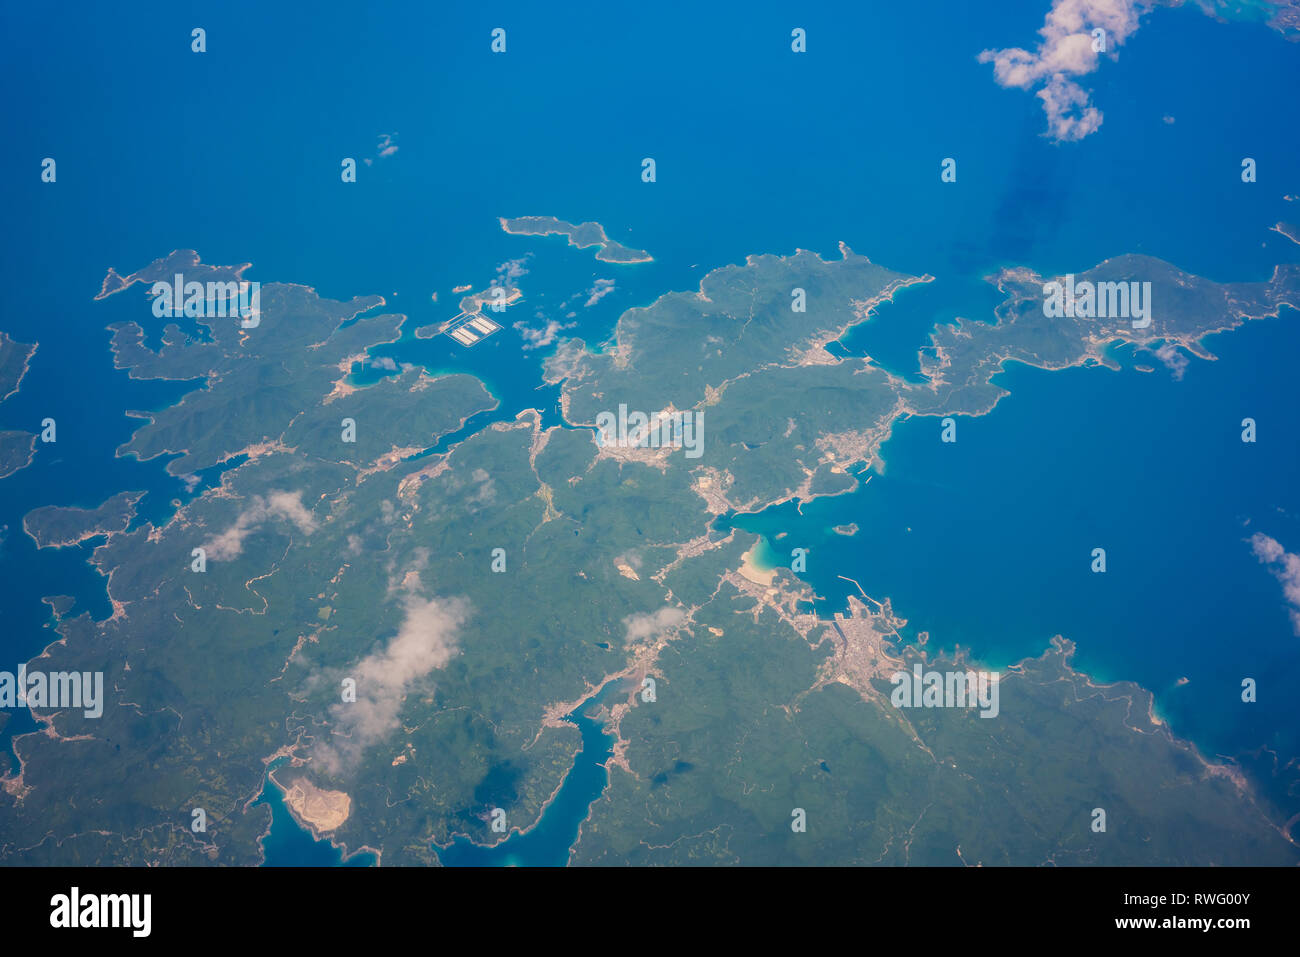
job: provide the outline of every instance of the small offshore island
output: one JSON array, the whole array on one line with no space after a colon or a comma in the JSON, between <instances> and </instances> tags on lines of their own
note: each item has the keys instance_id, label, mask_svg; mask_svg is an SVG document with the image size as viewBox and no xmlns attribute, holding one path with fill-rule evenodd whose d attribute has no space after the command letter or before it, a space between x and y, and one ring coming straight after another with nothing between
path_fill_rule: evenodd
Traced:
<instances>
[{"instance_id":1,"label":"small offshore island","mask_svg":"<svg viewBox=\"0 0 1300 957\"><path fill-rule=\"evenodd\" d=\"M26 513L23 522L24 531L35 541L38 548L62 548L76 545L91 538L125 531L135 514L135 507L145 493L136 491L120 493L93 509L57 506L43 506Z\"/></svg>"},{"instance_id":2,"label":"small offshore island","mask_svg":"<svg viewBox=\"0 0 1300 957\"><path fill-rule=\"evenodd\" d=\"M603 227L599 223L587 222L577 225L552 217L532 216L509 219L502 216L499 220L503 230L511 234L531 236L563 235L567 237L569 244L577 248L601 247L596 254L596 260L618 264L634 264L654 261L648 252L630 248L609 239Z\"/></svg>"}]
</instances>

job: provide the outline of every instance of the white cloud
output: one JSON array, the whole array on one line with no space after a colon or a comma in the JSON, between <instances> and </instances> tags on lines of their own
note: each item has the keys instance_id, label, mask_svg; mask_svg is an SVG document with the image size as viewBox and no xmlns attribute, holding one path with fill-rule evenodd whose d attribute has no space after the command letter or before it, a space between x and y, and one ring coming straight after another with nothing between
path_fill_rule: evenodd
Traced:
<instances>
[{"instance_id":1,"label":"white cloud","mask_svg":"<svg viewBox=\"0 0 1300 957\"><path fill-rule=\"evenodd\" d=\"M342 678L355 680L356 701L338 701L330 707L331 731L330 738L316 741L312 756L329 773L336 774L353 769L366 749L386 738L399 727L401 709L409 694L428 689L431 673L446 666L459 651L459 635L470 614L469 602L462 598L424 598L420 574L428 566L430 555L428 548L416 548L400 581L403 618L394 637L352 667L330 676L334 689L341 689ZM390 581L389 595L397 590ZM312 682L319 687L320 675Z\"/></svg>"},{"instance_id":2,"label":"white cloud","mask_svg":"<svg viewBox=\"0 0 1300 957\"><path fill-rule=\"evenodd\" d=\"M615 281L612 279L605 279L599 278L595 280L593 288L588 291L589 298L584 305L589 308L594 305L602 298L615 290Z\"/></svg>"},{"instance_id":3,"label":"white cloud","mask_svg":"<svg viewBox=\"0 0 1300 957\"><path fill-rule=\"evenodd\" d=\"M1156 357L1171 371L1173 379L1181 381L1191 361L1171 342L1166 342L1155 351Z\"/></svg>"},{"instance_id":4,"label":"white cloud","mask_svg":"<svg viewBox=\"0 0 1300 957\"><path fill-rule=\"evenodd\" d=\"M1090 104L1087 92L1076 83L1057 74L1036 94L1043 103L1051 137L1059 141L1077 141L1096 131L1102 123L1103 115L1098 109Z\"/></svg>"},{"instance_id":5,"label":"white cloud","mask_svg":"<svg viewBox=\"0 0 1300 957\"><path fill-rule=\"evenodd\" d=\"M393 141L396 134L389 134L385 133L379 135L378 142L376 149L376 157L380 159L385 159L395 154L400 149ZM375 159L374 157L366 157L361 161L368 166L373 166Z\"/></svg>"},{"instance_id":6,"label":"white cloud","mask_svg":"<svg viewBox=\"0 0 1300 957\"><path fill-rule=\"evenodd\" d=\"M487 471L480 468L473 471L471 477L478 487L474 494L468 497L468 503L485 506L494 503L496 496L496 492L494 482Z\"/></svg>"},{"instance_id":7,"label":"white cloud","mask_svg":"<svg viewBox=\"0 0 1300 957\"><path fill-rule=\"evenodd\" d=\"M203 546L207 557L218 561L236 558L242 553L245 539L269 520L278 518L292 521L303 534L311 534L317 526L316 520L301 502L302 492L275 491L265 497L253 496L248 506L227 530L207 541Z\"/></svg>"},{"instance_id":8,"label":"white cloud","mask_svg":"<svg viewBox=\"0 0 1300 957\"><path fill-rule=\"evenodd\" d=\"M549 346L555 342L559 332L574 327L575 323L563 324L555 320L548 320L543 328L530 327L526 322L520 321L513 324L513 328L519 331L524 340L524 350L532 350Z\"/></svg>"},{"instance_id":9,"label":"white cloud","mask_svg":"<svg viewBox=\"0 0 1300 957\"><path fill-rule=\"evenodd\" d=\"M445 666L457 652L459 633L468 617L468 604L462 599L425 599L410 591L403 599L404 615L397 634L383 647L362 659L343 676L356 680L356 702L337 702L331 707L332 733L329 740L319 742L313 749L313 756L329 773L336 774L354 767L365 750L388 736L398 728L401 708L409 694L423 687L432 672Z\"/></svg>"},{"instance_id":10,"label":"white cloud","mask_svg":"<svg viewBox=\"0 0 1300 957\"><path fill-rule=\"evenodd\" d=\"M983 51L978 58L980 63L993 63L995 81L1001 86L1028 90L1036 87L1048 121L1048 134L1057 141L1072 141L1082 139L1100 127L1104 114L1091 103L1090 94L1070 78L1091 74L1098 68L1101 53L1094 49L1094 29L1105 30L1105 51L1111 54L1138 29L1140 17L1148 5L1140 0L1055 0L1039 32L1041 39L1033 52L1020 48Z\"/></svg>"},{"instance_id":11,"label":"white cloud","mask_svg":"<svg viewBox=\"0 0 1300 957\"><path fill-rule=\"evenodd\" d=\"M632 643L656 636L679 625L685 620L686 616L682 609L670 606L666 606L653 613L645 613L633 615L623 619L626 630L626 642Z\"/></svg>"},{"instance_id":12,"label":"white cloud","mask_svg":"<svg viewBox=\"0 0 1300 957\"><path fill-rule=\"evenodd\" d=\"M1284 597L1291 607L1290 612L1294 633L1300 638L1300 555L1287 552L1277 540L1261 533L1256 533L1249 540L1255 555L1261 563L1266 565L1283 586Z\"/></svg>"},{"instance_id":13,"label":"white cloud","mask_svg":"<svg viewBox=\"0 0 1300 957\"><path fill-rule=\"evenodd\" d=\"M507 286L512 285L514 280L528 274L529 270L524 266L532 254L530 253L518 259L505 262L499 265L496 269L499 284Z\"/></svg>"}]
</instances>

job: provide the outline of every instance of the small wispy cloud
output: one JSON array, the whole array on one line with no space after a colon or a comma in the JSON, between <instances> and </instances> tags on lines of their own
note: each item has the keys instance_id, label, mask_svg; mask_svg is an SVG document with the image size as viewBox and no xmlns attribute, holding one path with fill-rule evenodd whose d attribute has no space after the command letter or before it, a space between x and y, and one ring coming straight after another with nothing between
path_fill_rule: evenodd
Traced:
<instances>
[{"instance_id":1,"label":"small wispy cloud","mask_svg":"<svg viewBox=\"0 0 1300 957\"><path fill-rule=\"evenodd\" d=\"M233 525L204 543L203 547L208 558L220 561L233 559L242 554L245 540L269 520L282 519L290 521L304 534L310 534L318 527L315 519L301 502L302 492L275 491L265 497L253 495L248 505L240 514Z\"/></svg>"},{"instance_id":2,"label":"small wispy cloud","mask_svg":"<svg viewBox=\"0 0 1300 957\"><path fill-rule=\"evenodd\" d=\"M680 625L686 618L685 612L678 607L666 606L652 613L642 613L629 616L623 620L626 631L625 639L629 644L655 637Z\"/></svg>"},{"instance_id":3,"label":"small wispy cloud","mask_svg":"<svg viewBox=\"0 0 1300 957\"><path fill-rule=\"evenodd\" d=\"M459 650L459 635L470 614L470 604L463 598L424 598L419 574L428 563L428 550L419 550L402 577L402 619L396 634L385 644L333 678L349 677L355 680L356 701L337 701L330 709L332 734L314 745L311 755L327 773L338 774L354 769L365 751L398 730L402 706L410 694L427 689L432 673L446 666Z\"/></svg>"},{"instance_id":4,"label":"small wispy cloud","mask_svg":"<svg viewBox=\"0 0 1300 957\"><path fill-rule=\"evenodd\" d=\"M1262 533L1256 533L1249 540L1253 551L1258 560L1267 567L1282 585L1285 599L1290 606L1290 615L1295 635L1300 638L1300 555L1290 553L1276 540Z\"/></svg>"},{"instance_id":5,"label":"small wispy cloud","mask_svg":"<svg viewBox=\"0 0 1300 957\"><path fill-rule=\"evenodd\" d=\"M486 470L480 468L474 470L471 474L472 482L477 486L475 492L468 497L468 502L475 505L486 506L492 504L496 498L496 491L494 481Z\"/></svg>"},{"instance_id":6,"label":"small wispy cloud","mask_svg":"<svg viewBox=\"0 0 1300 957\"><path fill-rule=\"evenodd\" d=\"M514 280L528 274L528 269L524 266L532 254L528 254L518 259L508 261L499 265L496 270L498 284L505 286L513 285Z\"/></svg>"},{"instance_id":7,"label":"small wispy cloud","mask_svg":"<svg viewBox=\"0 0 1300 957\"><path fill-rule=\"evenodd\" d=\"M1171 372L1173 379L1181 381L1190 362L1186 355L1182 353L1174 343L1166 342L1155 350L1155 355Z\"/></svg>"},{"instance_id":8,"label":"small wispy cloud","mask_svg":"<svg viewBox=\"0 0 1300 957\"><path fill-rule=\"evenodd\" d=\"M362 160L368 166L372 166L376 158L381 159L385 159L394 155L399 149L394 140L396 133L392 134L385 133L379 135L375 157L367 157Z\"/></svg>"},{"instance_id":9,"label":"small wispy cloud","mask_svg":"<svg viewBox=\"0 0 1300 957\"><path fill-rule=\"evenodd\" d=\"M1091 105L1089 93L1076 83L1056 73L1036 95L1042 101L1051 137L1059 141L1077 141L1096 131L1100 127L1103 117L1101 111Z\"/></svg>"},{"instance_id":10,"label":"small wispy cloud","mask_svg":"<svg viewBox=\"0 0 1300 957\"><path fill-rule=\"evenodd\" d=\"M556 320L547 320L543 326L539 328L530 326L525 321L519 321L513 324L513 328L517 330L524 339L523 349L527 351L550 346L555 342L560 332L574 327L576 323L561 323Z\"/></svg>"},{"instance_id":11,"label":"small wispy cloud","mask_svg":"<svg viewBox=\"0 0 1300 957\"><path fill-rule=\"evenodd\" d=\"M595 280L594 286L588 292L589 297L585 303L586 308L594 305L602 298L615 290L615 280L599 278Z\"/></svg>"}]
</instances>

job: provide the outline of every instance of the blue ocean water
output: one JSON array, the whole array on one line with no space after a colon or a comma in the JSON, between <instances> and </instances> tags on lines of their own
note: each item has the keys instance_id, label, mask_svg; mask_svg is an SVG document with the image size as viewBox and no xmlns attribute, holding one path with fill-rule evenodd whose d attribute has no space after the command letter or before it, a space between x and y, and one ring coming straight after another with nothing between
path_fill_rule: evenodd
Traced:
<instances>
[{"instance_id":1,"label":"blue ocean water","mask_svg":"<svg viewBox=\"0 0 1300 957\"><path fill-rule=\"evenodd\" d=\"M1179 382L1166 369L1138 373L1130 348L1113 350L1124 370L1080 369L1050 372L1014 364L995 380L1010 392L988 416L957 418L957 442L941 443L939 419L919 416L900 423L882 451L885 469L853 494L732 518L736 526L766 536L769 562L789 565L791 548L808 548L806 578L815 588L821 615L842 610L856 578L873 598L890 597L911 638L928 631L932 648L964 648L994 669L1040 653L1056 633L1077 642L1076 666L1103 680L1133 679L1156 693L1158 712L1211 753L1234 754L1262 744L1292 755L1300 745L1300 725L1289 689L1300 677L1300 661L1281 586L1254 555L1248 540L1257 530L1293 548L1300 542L1300 515L1294 496L1300 485L1300 423L1283 388L1300 342L1300 317L1293 313L1206 339L1219 362L1192 362ZM1241 704L1241 680L1249 676L1273 690L1252 706ZM1240 421L1249 415L1268 431L1256 444L1242 443ZM1092 573L1092 549L1106 549L1107 571ZM854 537L837 534L833 527L853 522L861 528Z\"/></svg>"},{"instance_id":2,"label":"blue ocean water","mask_svg":"<svg viewBox=\"0 0 1300 957\"><path fill-rule=\"evenodd\" d=\"M907 291L843 343L906 375L935 321L987 317L997 297L982 277L1013 263L1063 273L1123 252L1146 252L1218 281L1260 279L1300 250L1267 228L1296 214L1281 195L1300 193L1300 126L1279 120L1280 103L1300 81L1295 47L1256 23L1217 23L1194 9L1159 10L1087 84L1106 117L1101 131L1078 144L1052 145L1035 96L995 86L979 50L1034 43L1045 5L1015 0L943 9L897 4L797 11L778 3L692 8L688 19L653 7L570 4L563 18L531 4L332 15L246 2L221 5L144 3L59 17L14 4L0 12L11 148L0 155L0 192L8 224L0 329L41 345L21 392L0 407L0 427L34 430L45 415L59 421L59 442L0 486L6 660L27 661L52 638L44 595L71 594L95 618L109 614L101 576L84 562L93 546L38 552L21 530L21 515L40 504L93 506L121 489L147 489L140 520L163 520L185 488L153 463L112 457L138 423L122 411L167 406L193 385L132 381L112 368L105 325L134 318L155 333L140 289L92 303L109 265L125 274L176 248L197 248L206 262L253 262L250 279L302 282L335 299L377 293L410 317L403 340L375 354L481 376L502 405L473 425L556 400L537 375L546 349L527 352L513 322L576 321L569 333L601 341L622 311L753 253L809 248L831 256L839 239L893 269L935 275L936 283ZM856 520L863 532L814 544L813 581L833 601L826 563L859 580L946 647L959 643L996 662L1035 652L1057 631L1079 641L1079 665L1107 678L1133 678L1154 689L1175 730L1214 750L1294 742L1300 705L1275 694L1245 718L1222 697L1249 670L1294 677L1279 588L1241 541L1256 527L1294 549L1294 428L1286 420L1294 315L1215 338L1219 363L1194 362L1181 383L1164 373L1008 370L1001 379L1013 392L991 416L962 422L958 446L938 448L931 419L902 423L884 453L890 467L863 492L804 508L827 527ZM527 255L523 303L509 311L507 329L473 349L413 337L413 328L454 314L452 287L489 281L498 264ZM651 251L656 262L628 268L596 263L589 252L501 233L501 216L542 215L603 222L613 238ZM1076 549L1110 541L1111 573L1077 582ZM1261 441L1244 460L1233 427L1243 407L1260 410ZM589 309L572 303L599 278L615 278L617 290ZM372 160L352 186L339 183L341 157ZM508 28L508 53L488 53L489 30ZM808 30L809 53L789 53L791 27ZM939 160L958 159L958 183L940 184ZM1258 160L1259 183L1240 183L1241 157ZM58 183L39 182L42 157L58 159ZM192 27L207 29L208 53L190 53ZM658 182L639 181L643 156L657 159ZM393 134L397 154L378 157L380 134ZM31 719L13 714L0 744ZM781 526L811 541L819 527Z\"/></svg>"}]
</instances>

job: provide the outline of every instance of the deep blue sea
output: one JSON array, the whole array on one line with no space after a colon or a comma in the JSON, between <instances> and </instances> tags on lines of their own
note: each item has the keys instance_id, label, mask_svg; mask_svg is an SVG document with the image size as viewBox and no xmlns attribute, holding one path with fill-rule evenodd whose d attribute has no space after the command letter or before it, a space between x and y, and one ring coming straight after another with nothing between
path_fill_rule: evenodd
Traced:
<instances>
[{"instance_id":1,"label":"deep blue sea","mask_svg":"<svg viewBox=\"0 0 1300 957\"><path fill-rule=\"evenodd\" d=\"M335 16L303 5L142 3L52 16L47 8L11 5L0 12L9 148L0 152L0 200L7 226L0 328L40 347L21 392L0 407L0 427L36 430L41 417L56 417L60 440L0 486L3 660L26 661L52 639L42 595L70 594L95 617L109 614L101 577L85 563L92 546L39 553L21 530L22 514L41 504L94 506L120 489L147 489L139 520L163 520L185 489L155 461L113 458L136 424L123 410L165 407L192 386L131 380L112 368L107 324L134 319L156 334L141 288L93 303L108 266L126 274L177 248L196 248L206 262L253 262L249 279L305 283L334 299L379 293L409 318L404 339L374 354L481 376L502 405L474 424L556 402L537 374L547 349L527 351L512 322L577 321L567 334L603 341L620 313L752 253L835 252L838 240L892 269L934 275L846 337L843 347L909 375L935 321L989 317L998 297L983 277L1011 263L1046 272L1079 271L1117 253L1144 252L1215 280L1260 280L1300 250L1268 228L1300 214L1300 131L1280 105L1300 87L1298 48L1257 23L1217 23L1194 9L1160 10L1086 83L1106 118L1100 131L1077 144L1051 144L1034 95L998 87L976 56L983 48L1033 45L1046 5L1017 0L996 4L860 4L842 12L757 2L733 10L588 3L453 10L377 4ZM1210 340L1219 362L1193 360L1181 382L1167 373L1091 369L1052 373L1012 366L998 379L1011 392L989 416L962 421L957 445L940 445L934 419L905 421L882 452L888 467L859 493L736 522L811 547L808 577L832 610L854 577L944 648L959 644L996 666L1039 652L1057 632L1077 641L1080 668L1151 687L1174 730L1216 754L1264 746L1300 752L1297 654L1279 586L1243 541L1257 529L1300 551L1296 407L1289 359L1300 351L1300 317L1290 312ZM412 337L414 327L454 315L453 286L488 283L499 264L524 257L523 302L508 311L507 329L473 349ZM562 243L504 235L496 218L526 214L602 222L612 238L652 253L654 264L612 267ZM1247 713L1236 702L1241 676L1265 676L1277 687ZM565 317L598 277L616 280L615 291L571 321ZM558 851L518 843L514 863L554 863ZM1260 442L1243 447L1237 423L1247 414L1260 422ZM1089 575L1088 552L1107 548L1109 573ZM808 54L789 53L791 27L808 30ZM507 28L507 54L489 53L489 31ZM361 162L357 184L340 183L340 160ZM940 183L941 158L958 159L958 182ZM192 27L206 28L208 53L190 53ZM1257 159L1258 183L1239 181L1243 156ZM40 183L40 161L57 159L58 183ZM657 183L640 182L644 156L657 159ZM850 521L863 529L851 539L827 531ZM13 714L2 740L32 723ZM379 158L384 133L399 151Z\"/></svg>"}]
</instances>

